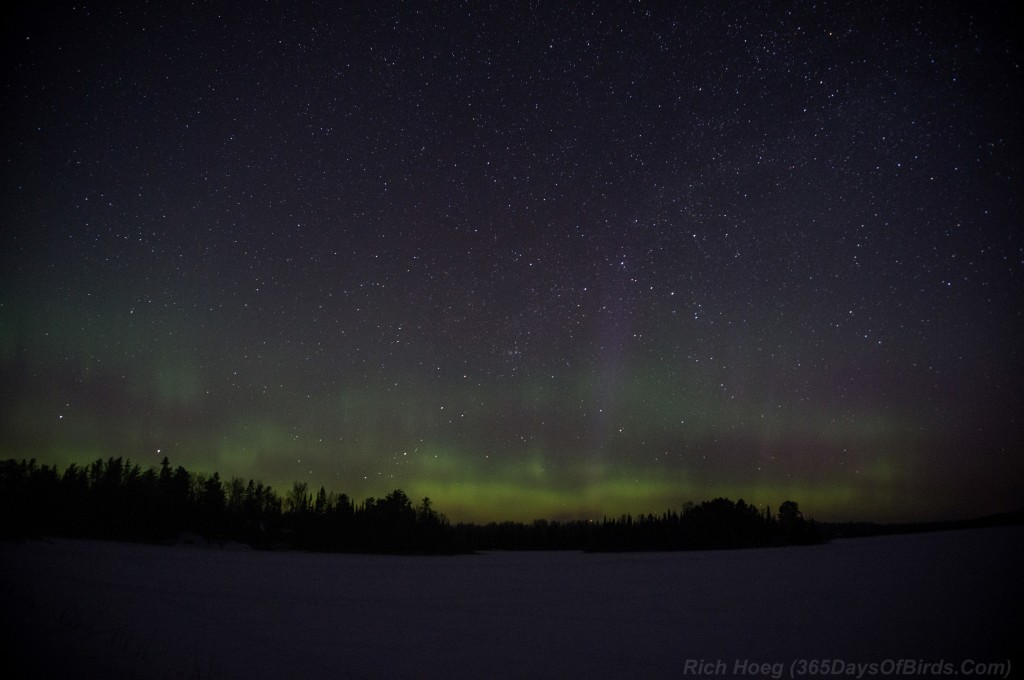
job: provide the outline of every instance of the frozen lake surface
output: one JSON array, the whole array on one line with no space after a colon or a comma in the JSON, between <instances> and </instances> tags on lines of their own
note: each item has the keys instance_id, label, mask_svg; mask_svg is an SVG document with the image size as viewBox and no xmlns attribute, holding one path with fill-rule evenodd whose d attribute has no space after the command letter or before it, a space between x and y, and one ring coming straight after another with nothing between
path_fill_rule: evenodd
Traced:
<instances>
[{"instance_id":1,"label":"frozen lake surface","mask_svg":"<svg viewBox=\"0 0 1024 680\"><path fill-rule=\"evenodd\" d=\"M731 677L737 661L784 664L784 678L795 660L834 659L861 663L901 659L953 662L1005 660L1021 639L1024 526L936 533L844 540L821 546L710 552L607 554L512 552L466 556L410 557L253 552L211 548L149 546L61 539L0 545L0 593L7 644L12 643L23 672L33 677L261 678L698 678L686 661L722 662ZM772 677L772 670L746 677Z\"/></svg>"}]
</instances>

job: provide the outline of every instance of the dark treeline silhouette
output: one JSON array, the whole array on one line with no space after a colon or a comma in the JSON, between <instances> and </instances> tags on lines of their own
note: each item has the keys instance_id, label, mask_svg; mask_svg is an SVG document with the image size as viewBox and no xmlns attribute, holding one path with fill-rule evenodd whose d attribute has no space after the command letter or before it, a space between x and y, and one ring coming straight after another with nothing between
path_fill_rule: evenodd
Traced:
<instances>
[{"instance_id":1,"label":"dark treeline silhouette","mask_svg":"<svg viewBox=\"0 0 1024 680\"><path fill-rule=\"evenodd\" d=\"M819 537L813 521L805 521L796 502L784 501L775 517L767 507L763 512L741 500L734 502L723 497L697 504L687 503L679 513L669 509L660 515L624 515L616 519L606 518L602 521L550 522L546 520L537 520L528 525L510 522L489 524L484 526L459 525L469 543L480 549L535 549L569 549L599 552L728 549L818 543Z\"/></svg>"},{"instance_id":2,"label":"dark treeline silhouette","mask_svg":"<svg viewBox=\"0 0 1024 680\"><path fill-rule=\"evenodd\" d=\"M734 502L724 497L697 504L687 503L680 514L669 510L660 516L648 515L633 519L628 515L614 522L605 521L602 531L596 533L587 548L600 551L635 550L724 549L819 543L819 538L813 521L805 521L797 503L793 501L784 501L774 517L769 508L762 510L741 500Z\"/></svg>"},{"instance_id":3,"label":"dark treeline silhouette","mask_svg":"<svg viewBox=\"0 0 1024 680\"><path fill-rule=\"evenodd\" d=\"M263 482L234 478L224 483L217 474L192 473L180 466L172 468L165 457L159 468L145 470L123 458L109 458L82 468L72 463L61 474L57 468L30 461L0 461L0 536L24 537L48 534L95 538L146 541L176 541L193 534L215 542L237 541L259 548L288 548L331 551L385 552L452 552L459 549L454 544L447 519L435 511L426 497L416 508L400 489L380 499L369 498L357 505L346 494L310 493L306 484L296 482L284 499Z\"/></svg>"},{"instance_id":4,"label":"dark treeline silhouette","mask_svg":"<svg viewBox=\"0 0 1024 680\"><path fill-rule=\"evenodd\" d=\"M817 525L818 533L826 540L834 539L906 534L965 529L971 529L1015 525L1024 524L1024 508L1014 511L956 520L900 523L848 522L824 522Z\"/></svg>"},{"instance_id":5,"label":"dark treeline silhouette","mask_svg":"<svg viewBox=\"0 0 1024 680\"><path fill-rule=\"evenodd\" d=\"M304 482L296 482L283 499L262 482L235 478L224 482L218 474L193 473L180 466L173 468L165 457L159 468L143 469L123 458L110 458L82 467L71 463L62 473L55 466L39 465L34 461L0 460L0 536L11 538L50 535L159 542L178 541L184 536L197 535L216 542L238 541L258 548L286 548L322 551L391 553L449 553L485 550L557 550L626 551L717 549L815 543L820 539L813 521L805 521L796 502L785 501L774 516L770 510L722 498L683 506L683 510L594 521L546 521L453 525L425 498L415 505L402 490L357 503L345 494L329 493L322 487L314 494Z\"/></svg>"}]
</instances>

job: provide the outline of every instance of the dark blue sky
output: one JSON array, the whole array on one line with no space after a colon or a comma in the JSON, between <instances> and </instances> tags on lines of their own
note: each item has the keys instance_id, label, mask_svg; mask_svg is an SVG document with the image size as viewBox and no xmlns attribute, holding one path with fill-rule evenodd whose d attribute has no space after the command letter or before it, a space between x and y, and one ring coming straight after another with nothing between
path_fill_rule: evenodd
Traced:
<instances>
[{"instance_id":1,"label":"dark blue sky","mask_svg":"<svg viewBox=\"0 0 1024 680\"><path fill-rule=\"evenodd\" d=\"M122 455L148 466L160 460L287 487L295 479L360 497L400 488L430 497L453 519L568 517L654 511L720 495L775 505L789 497L820 519L954 517L1015 508L1024 485L1022 413L1021 44L1009 3L481 3L347 3L343 9L303 3L189 5L157 2L118 8L45 4L12 10L4 26L2 234L0 456L62 464Z\"/></svg>"}]
</instances>

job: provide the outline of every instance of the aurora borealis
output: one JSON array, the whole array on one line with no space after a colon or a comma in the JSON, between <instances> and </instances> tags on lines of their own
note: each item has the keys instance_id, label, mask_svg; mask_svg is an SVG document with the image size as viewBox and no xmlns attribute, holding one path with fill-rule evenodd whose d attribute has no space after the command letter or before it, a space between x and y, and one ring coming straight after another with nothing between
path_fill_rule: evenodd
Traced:
<instances>
[{"instance_id":1,"label":"aurora borealis","mask_svg":"<svg viewBox=\"0 0 1024 680\"><path fill-rule=\"evenodd\" d=\"M576 518L648 512L723 495L764 506L792 498L815 519L945 519L1015 509L1024 495L1022 363L1022 45L1010 3L768 3L384 3L227 5L158 3L116 8L41 3L13 11L4 27L2 233L0 456L61 464L118 456L261 480L284 492L295 479L360 498L402 488L414 499L426 495L453 520Z\"/></svg>"}]
</instances>

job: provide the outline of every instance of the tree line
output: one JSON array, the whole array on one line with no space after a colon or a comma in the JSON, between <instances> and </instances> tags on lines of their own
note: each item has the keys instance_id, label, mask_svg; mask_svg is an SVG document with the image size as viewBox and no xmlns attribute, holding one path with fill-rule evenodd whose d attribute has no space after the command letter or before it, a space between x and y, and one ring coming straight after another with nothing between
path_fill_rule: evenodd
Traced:
<instances>
[{"instance_id":1,"label":"tree line","mask_svg":"<svg viewBox=\"0 0 1024 680\"><path fill-rule=\"evenodd\" d=\"M627 515L603 521L452 523L425 497L416 504L399 488L381 498L370 497L358 503L344 493L328 492L322 487L314 494L305 482L296 482L284 497L262 482L235 477L226 481L217 474L194 473L163 458L159 467L143 468L127 459L111 458L82 466L70 464L62 472L56 467L11 459L0 462L0 537L17 538L47 535L171 543L191 534L215 542L237 541L257 548L380 553L453 553L486 550L544 550L559 549L601 551L716 549L811 543L820 540L813 521L805 521L796 502L786 500L774 515L771 510L720 498L653 515Z\"/></svg>"}]
</instances>

